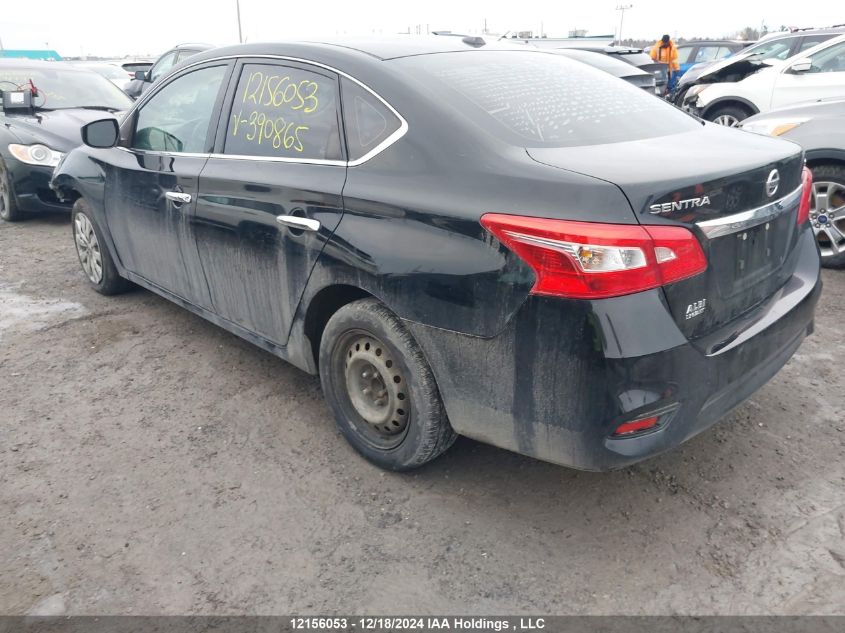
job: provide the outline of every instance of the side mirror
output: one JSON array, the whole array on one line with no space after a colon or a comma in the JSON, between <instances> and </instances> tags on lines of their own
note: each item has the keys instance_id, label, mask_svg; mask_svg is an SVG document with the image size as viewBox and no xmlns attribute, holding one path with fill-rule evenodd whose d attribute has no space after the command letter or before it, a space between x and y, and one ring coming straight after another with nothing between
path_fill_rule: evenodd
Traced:
<instances>
[{"instance_id":1,"label":"side mirror","mask_svg":"<svg viewBox=\"0 0 845 633\"><path fill-rule=\"evenodd\" d=\"M800 73L810 71L812 67L812 58L802 58L797 61L790 66L790 71L794 73Z\"/></svg>"},{"instance_id":2,"label":"side mirror","mask_svg":"<svg viewBox=\"0 0 845 633\"><path fill-rule=\"evenodd\" d=\"M137 80L144 81L148 81L147 75L147 71L139 70L134 72L134 79Z\"/></svg>"},{"instance_id":3,"label":"side mirror","mask_svg":"<svg viewBox=\"0 0 845 633\"><path fill-rule=\"evenodd\" d=\"M111 118L109 119L103 119L91 122L82 127L82 140L85 145L95 148L111 148L118 144L119 136L119 125L116 119Z\"/></svg>"}]
</instances>

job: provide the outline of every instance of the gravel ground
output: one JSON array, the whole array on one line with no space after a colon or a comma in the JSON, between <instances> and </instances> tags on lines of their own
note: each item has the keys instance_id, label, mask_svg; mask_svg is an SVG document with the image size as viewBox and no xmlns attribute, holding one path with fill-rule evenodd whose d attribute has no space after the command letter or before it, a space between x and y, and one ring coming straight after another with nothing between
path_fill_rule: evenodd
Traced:
<instances>
[{"instance_id":1,"label":"gravel ground","mask_svg":"<svg viewBox=\"0 0 845 633\"><path fill-rule=\"evenodd\" d=\"M67 217L46 217L0 227L0 614L98 614L474 613L640 614L845 614L845 422L842 417L845 354L841 316L845 294L845 271L827 271L815 334L777 377L727 419L670 454L611 474L579 473L462 439L441 459L412 474L385 474L358 457L338 435L315 379L145 290L105 299L87 288L76 260Z\"/></svg>"}]
</instances>

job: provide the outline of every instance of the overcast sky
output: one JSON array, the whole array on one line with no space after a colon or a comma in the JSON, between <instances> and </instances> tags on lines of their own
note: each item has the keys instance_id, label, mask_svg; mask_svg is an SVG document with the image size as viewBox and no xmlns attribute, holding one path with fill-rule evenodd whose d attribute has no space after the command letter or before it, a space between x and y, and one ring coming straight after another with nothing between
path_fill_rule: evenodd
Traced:
<instances>
[{"instance_id":1,"label":"overcast sky","mask_svg":"<svg viewBox=\"0 0 845 633\"><path fill-rule=\"evenodd\" d=\"M587 29L590 34L614 33L619 27L618 5L634 5L624 16L623 37L656 38L665 32L682 37L707 36L718 37L729 36L746 26L760 27L763 21L772 29L788 26L822 26L845 22L845 3L825 0L671 0L589 0L569 3L561 0L530 0L503 3L475 0L313 0L302 2L279 0L240 0L244 36L249 42L347 35L391 34L425 28L479 33L486 20L489 31L500 33L510 30L542 30L550 36L565 36L571 28ZM135 2L116 2L112 0L44 0L30 1L4 0L0 14L0 39L5 48L51 48L66 56L93 55L159 54L178 42L199 41L222 45L238 41L235 0L142 0Z\"/></svg>"}]
</instances>

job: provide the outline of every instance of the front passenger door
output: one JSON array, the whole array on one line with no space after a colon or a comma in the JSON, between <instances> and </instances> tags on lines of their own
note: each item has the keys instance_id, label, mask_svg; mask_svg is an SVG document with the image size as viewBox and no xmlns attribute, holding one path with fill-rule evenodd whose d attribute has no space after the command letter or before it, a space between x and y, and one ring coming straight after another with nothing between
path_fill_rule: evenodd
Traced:
<instances>
[{"instance_id":1,"label":"front passenger door","mask_svg":"<svg viewBox=\"0 0 845 633\"><path fill-rule=\"evenodd\" d=\"M113 150L113 160L107 176L105 206L108 226L123 266L151 283L191 303L208 308L210 302L189 225L196 204L199 174L206 162L213 142L222 90L231 64L219 62L178 75L156 89L124 124L126 139L121 147Z\"/></svg>"},{"instance_id":2,"label":"front passenger door","mask_svg":"<svg viewBox=\"0 0 845 633\"><path fill-rule=\"evenodd\" d=\"M845 42L841 42L811 55L811 68L803 71L796 71L793 67L805 59L800 57L792 62L789 67L779 73L773 93L771 108L775 108L799 102L824 98L845 96Z\"/></svg>"}]
</instances>

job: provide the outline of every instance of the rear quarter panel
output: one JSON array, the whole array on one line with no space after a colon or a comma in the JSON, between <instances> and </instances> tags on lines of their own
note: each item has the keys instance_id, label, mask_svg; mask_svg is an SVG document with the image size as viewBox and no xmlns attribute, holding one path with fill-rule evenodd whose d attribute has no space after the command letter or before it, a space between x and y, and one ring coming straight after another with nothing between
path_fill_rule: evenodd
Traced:
<instances>
[{"instance_id":1,"label":"rear quarter panel","mask_svg":"<svg viewBox=\"0 0 845 633\"><path fill-rule=\"evenodd\" d=\"M373 294L404 319L444 329L484 337L500 332L528 295L534 281L533 270L498 244L478 223L482 215L489 212L622 223L637 222L621 190L608 182L539 164L529 158L524 148L510 146L484 135L458 113L445 111L422 95L404 94L388 99L409 123L408 133L388 149L362 165L349 168L343 193L345 214L313 272L305 299L329 284L346 283L360 287Z\"/></svg>"}]
</instances>

